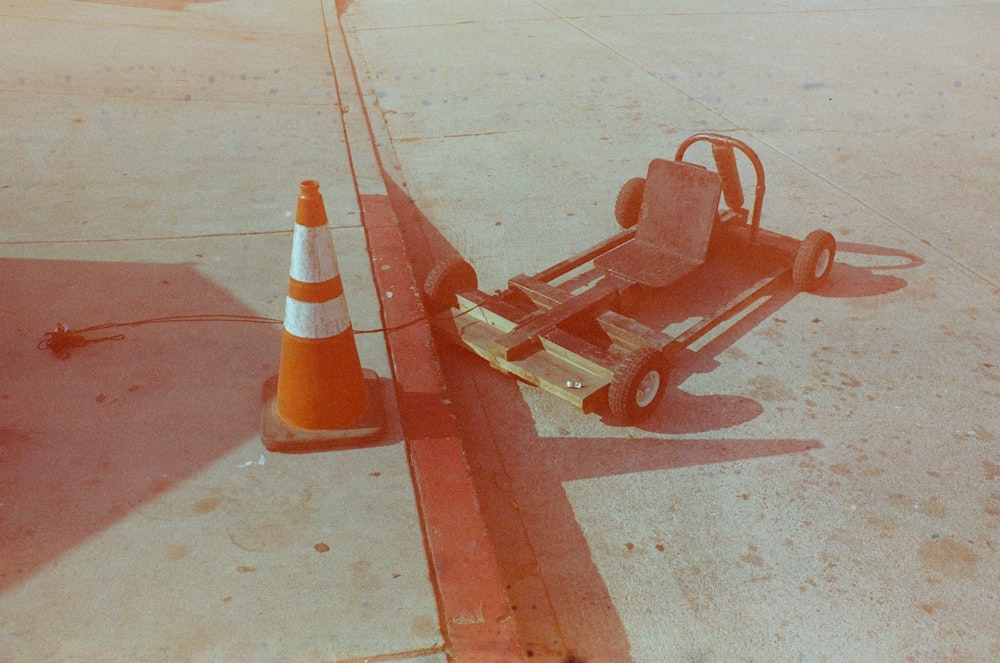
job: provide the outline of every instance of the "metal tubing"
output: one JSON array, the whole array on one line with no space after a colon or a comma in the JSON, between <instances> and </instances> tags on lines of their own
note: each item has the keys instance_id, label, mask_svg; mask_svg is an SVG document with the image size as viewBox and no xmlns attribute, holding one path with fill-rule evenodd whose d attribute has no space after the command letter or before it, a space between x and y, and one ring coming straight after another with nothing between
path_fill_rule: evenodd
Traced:
<instances>
[{"instance_id":1,"label":"metal tubing","mask_svg":"<svg viewBox=\"0 0 1000 663\"><path fill-rule=\"evenodd\" d=\"M765 189L764 169L755 151L741 140L726 135L708 132L701 132L691 136L681 143L675 155L675 161L682 161L686 150L695 143L705 141L713 145L727 146L740 150L750 161L754 168L756 178L755 195L754 203L750 222L751 226L750 237L750 242L756 242L760 219L761 210Z\"/></svg>"},{"instance_id":2,"label":"metal tubing","mask_svg":"<svg viewBox=\"0 0 1000 663\"><path fill-rule=\"evenodd\" d=\"M623 231L613 236L593 247L536 274L532 278L547 282L551 281L564 275L603 254L625 243L633 238L635 234L635 227Z\"/></svg>"}]
</instances>

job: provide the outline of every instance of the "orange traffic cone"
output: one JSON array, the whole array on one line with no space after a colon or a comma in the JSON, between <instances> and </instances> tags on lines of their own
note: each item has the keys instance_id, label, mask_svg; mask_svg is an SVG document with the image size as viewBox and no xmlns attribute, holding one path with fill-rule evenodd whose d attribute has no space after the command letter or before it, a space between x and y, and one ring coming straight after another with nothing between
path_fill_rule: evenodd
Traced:
<instances>
[{"instance_id":1,"label":"orange traffic cone","mask_svg":"<svg viewBox=\"0 0 1000 663\"><path fill-rule=\"evenodd\" d=\"M345 299L335 251L318 183L307 179L301 183L293 239L290 274L278 377L265 383L265 399L262 418L262 441L270 451L311 451L356 445L380 436L383 426L377 374L362 368Z\"/></svg>"}]
</instances>

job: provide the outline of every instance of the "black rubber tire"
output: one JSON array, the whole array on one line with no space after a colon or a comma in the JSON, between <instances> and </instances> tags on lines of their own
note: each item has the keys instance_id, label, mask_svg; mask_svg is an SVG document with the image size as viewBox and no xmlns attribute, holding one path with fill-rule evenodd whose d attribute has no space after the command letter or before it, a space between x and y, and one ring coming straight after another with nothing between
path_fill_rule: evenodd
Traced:
<instances>
[{"instance_id":1,"label":"black rubber tire","mask_svg":"<svg viewBox=\"0 0 1000 663\"><path fill-rule=\"evenodd\" d=\"M443 312L457 305L456 295L461 292L478 288L478 279L474 269L468 262L460 258L452 258L436 264L427 277L424 284L425 302L428 311L433 314Z\"/></svg>"},{"instance_id":2,"label":"black rubber tire","mask_svg":"<svg viewBox=\"0 0 1000 663\"><path fill-rule=\"evenodd\" d=\"M831 233L820 230L813 230L801 243L795 254L792 271L792 278L794 286L802 291L811 292L819 288L826 280L832 269L836 252L836 241Z\"/></svg>"},{"instance_id":3,"label":"black rubber tire","mask_svg":"<svg viewBox=\"0 0 1000 663\"><path fill-rule=\"evenodd\" d=\"M627 424L638 423L650 415L662 398L666 388L669 375L669 366L661 353L651 348L645 348L634 351L626 356L616 370L609 387L608 402L611 414L617 419Z\"/></svg>"},{"instance_id":4,"label":"black rubber tire","mask_svg":"<svg viewBox=\"0 0 1000 663\"><path fill-rule=\"evenodd\" d=\"M625 229L631 228L637 224L640 214L645 185L645 178L632 178L622 186L616 199L614 211L615 219L619 226Z\"/></svg>"}]
</instances>

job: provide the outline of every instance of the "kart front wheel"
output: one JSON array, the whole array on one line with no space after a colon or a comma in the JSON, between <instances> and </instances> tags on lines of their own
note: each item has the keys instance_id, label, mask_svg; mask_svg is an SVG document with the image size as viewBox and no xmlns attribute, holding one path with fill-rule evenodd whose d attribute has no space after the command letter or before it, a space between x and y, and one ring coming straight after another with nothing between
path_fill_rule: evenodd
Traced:
<instances>
[{"instance_id":1,"label":"kart front wheel","mask_svg":"<svg viewBox=\"0 0 1000 663\"><path fill-rule=\"evenodd\" d=\"M636 423L649 416L663 396L669 374L669 366L661 353L651 348L644 348L628 354L615 372L610 385L608 395L609 409L614 417L628 424Z\"/></svg>"},{"instance_id":2,"label":"kart front wheel","mask_svg":"<svg viewBox=\"0 0 1000 663\"><path fill-rule=\"evenodd\" d=\"M457 306L456 295L461 292L478 288L478 279L474 269L468 262L460 258L452 258L436 264L427 277L424 285L425 301L428 311L433 314L440 313Z\"/></svg>"}]
</instances>

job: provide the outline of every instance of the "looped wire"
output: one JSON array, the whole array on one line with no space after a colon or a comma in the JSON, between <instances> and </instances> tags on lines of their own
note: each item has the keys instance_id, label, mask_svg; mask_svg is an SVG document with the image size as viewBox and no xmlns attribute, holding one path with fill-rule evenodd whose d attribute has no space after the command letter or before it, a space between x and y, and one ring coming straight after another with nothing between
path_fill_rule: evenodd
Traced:
<instances>
[{"instance_id":1,"label":"looped wire","mask_svg":"<svg viewBox=\"0 0 1000 663\"><path fill-rule=\"evenodd\" d=\"M59 323L55 331L45 332L44 337L37 345L39 350L50 350L57 358L68 359L73 349L80 348L90 344L106 341L124 339L126 335L122 334L87 339L82 333L70 330Z\"/></svg>"}]
</instances>

